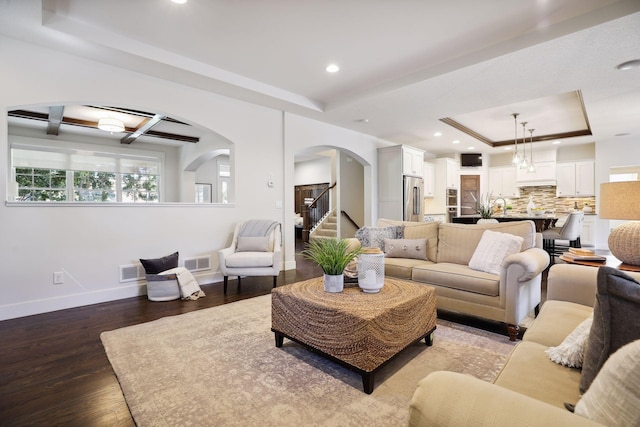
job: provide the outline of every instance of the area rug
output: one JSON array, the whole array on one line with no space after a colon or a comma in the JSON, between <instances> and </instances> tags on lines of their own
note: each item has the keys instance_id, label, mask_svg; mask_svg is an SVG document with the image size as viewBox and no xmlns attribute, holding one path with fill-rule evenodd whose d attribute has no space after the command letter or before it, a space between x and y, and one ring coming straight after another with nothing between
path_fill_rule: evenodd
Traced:
<instances>
[{"instance_id":1,"label":"area rug","mask_svg":"<svg viewBox=\"0 0 640 427\"><path fill-rule=\"evenodd\" d=\"M254 298L103 333L101 338L133 417L138 426L169 426L180 425L203 426L399 426L407 424L409 404L418 381L433 371L446 370L465 373L489 382L496 376L514 345L507 337L438 319L434 345L428 348L423 342L414 344L376 374L375 389L371 395L364 394L360 375L329 361L286 339L283 348L276 348L273 334L270 330L271 295Z\"/></svg>"}]
</instances>

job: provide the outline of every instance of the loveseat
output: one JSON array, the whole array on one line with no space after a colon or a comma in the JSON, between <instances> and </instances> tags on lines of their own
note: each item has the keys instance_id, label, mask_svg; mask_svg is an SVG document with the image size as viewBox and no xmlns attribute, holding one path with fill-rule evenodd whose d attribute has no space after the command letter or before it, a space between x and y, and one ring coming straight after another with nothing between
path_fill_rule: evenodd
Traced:
<instances>
[{"instance_id":1,"label":"loveseat","mask_svg":"<svg viewBox=\"0 0 640 427\"><path fill-rule=\"evenodd\" d=\"M593 307L597 291L600 307L610 304L604 298L602 278L597 267L557 264L551 267L548 275L547 298L531 327L527 329L522 341L517 344L493 384L459 373L440 371L432 373L420 381L411 402L409 426L514 426L518 425L537 426L599 426L603 425L585 417L586 412L598 421L603 419L602 411L617 420L604 425L638 425L640 421L640 386L640 347L638 321L629 319L618 327L623 330L630 328L637 329L624 332L632 344L621 348L635 347L635 365L621 367L622 379L618 371L618 383L626 396L611 396L611 401L607 402L607 395L614 394L616 387L607 382L603 372L612 365L605 364L586 390L591 396L584 395L585 403L573 413L565 407L565 403L575 405L581 398L580 390L584 380L581 369L562 365L551 360L546 351L551 347L564 345L575 346L581 342L585 343L582 350L572 349L573 358L583 354L585 370L589 351L596 351L598 345L613 343L609 337L601 342L593 337L593 329L586 329L587 335L583 335L583 340L566 338L574 335L594 311ZM625 284L636 288L624 297L631 300L631 309L636 309L640 295L640 286L637 282ZM616 313L603 314L602 308L597 308L592 321L595 327L596 318L605 319ZM596 353L593 359L605 363L610 359L612 364L616 354L606 357ZM633 421L620 419L620 412L632 412ZM611 274L605 269L600 273L606 273L618 280L616 271ZM636 280L640 279L640 273L629 273ZM610 328L603 328L604 333L613 334Z\"/></svg>"},{"instance_id":2,"label":"loveseat","mask_svg":"<svg viewBox=\"0 0 640 427\"><path fill-rule=\"evenodd\" d=\"M468 225L464 224L446 224L434 222L407 222L379 219L375 228L365 227L355 234L359 241L353 245L380 246L385 252L385 275L433 286L436 291L438 309L461 313L508 324L509 338L515 340L519 330L518 324L539 305L541 298L541 274L549 263L549 256L542 248L541 234L536 233L534 222L528 221ZM492 236L515 236L521 242L503 259L488 261L484 257L495 249L499 251L506 247L506 243L484 241L486 251L479 247L486 229L496 234ZM491 264L493 268L482 268Z\"/></svg>"}]
</instances>

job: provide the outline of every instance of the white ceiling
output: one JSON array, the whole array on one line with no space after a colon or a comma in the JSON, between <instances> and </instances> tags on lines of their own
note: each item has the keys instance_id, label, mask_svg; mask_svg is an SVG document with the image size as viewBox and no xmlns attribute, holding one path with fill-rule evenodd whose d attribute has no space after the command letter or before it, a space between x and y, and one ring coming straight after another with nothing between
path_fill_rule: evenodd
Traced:
<instances>
[{"instance_id":1,"label":"white ceiling","mask_svg":"<svg viewBox=\"0 0 640 427\"><path fill-rule=\"evenodd\" d=\"M640 58L640 0L457 0L453 1L385 0L190 0L182 6L167 0L0 0L0 32L6 35L202 89L276 108L373 135L385 141L410 144L436 155L469 150L491 153L503 152L503 148L493 148L439 121L445 117L476 117L487 110L481 121L487 133L513 135L513 112L520 112L537 134L545 134L573 113L556 111L551 103L544 108L547 114L532 110L525 118L529 101L580 90L593 135L566 140L562 143L612 142L628 137L640 142L640 68L620 72L613 67L624 61ZM342 70L330 75L323 67L336 62ZM541 149L551 141L536 143ZM437 131L444 133L440 138L432 135Z\"/></svg>"}]
</instances>

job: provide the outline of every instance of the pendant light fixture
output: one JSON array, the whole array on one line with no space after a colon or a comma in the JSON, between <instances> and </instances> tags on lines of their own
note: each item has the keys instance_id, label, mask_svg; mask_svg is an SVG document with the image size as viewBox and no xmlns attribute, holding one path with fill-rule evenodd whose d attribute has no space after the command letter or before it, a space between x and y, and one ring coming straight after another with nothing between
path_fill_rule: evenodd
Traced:
<instances>
[{"instance_id":1,"label":"pendant light fixture","mask_svg":"<svg viewBox=\"0 0 640 427\"><path fill-rule=\"evenodd\" d=\"M519 113L511 113L514 118L514 127L515 131L514 136L514 153L512 159L512 163L517 166L520 162L520 159L518 151L517 128L517 119L519 115Z\"/></svg>"},{"instance_id":2,"label":"pendant light fixture","mask_svg":"<svg viewBox=\"0 0 640 427\"><path fill-rule=\"evenodd\" d=\"M530 137L530 156L529 165L527 171L529 173L534 173L536 172L536 168L533 159L532 143L533 141L533 133L535 129L529 129Z\"/></svg>"},{"instance_id":3,"label":"pendant light fixture","mask_svg":"<svg viewBox=\"0 0 640 427\"><path fill-rule=\"evenodd\" d=\"M528 167L528 163L526 153L526 131L525 129L527 122L521 122L521 123L523 130L523 145L522 143L523 149L523 154L522 159L518 166L521 170L522 169L526 170Z\"/></svg>"}]
</instances>

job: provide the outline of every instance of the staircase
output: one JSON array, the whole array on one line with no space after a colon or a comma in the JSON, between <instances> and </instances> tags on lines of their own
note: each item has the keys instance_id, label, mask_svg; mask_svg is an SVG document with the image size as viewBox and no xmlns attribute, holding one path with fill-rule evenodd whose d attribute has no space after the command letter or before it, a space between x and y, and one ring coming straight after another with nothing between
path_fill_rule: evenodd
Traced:
<instances>
[{"instance_id":1,"label":"staircase","mask_svg":"<svg viewBox=\"0 0 640 427\"><path fill-rule=\"evenodd\" d=\"M315 229L311 231L310 235L310 239L337 239L337 218L336 213L334 208L323 220L322 219Z\"/></svg>"}]
</instances>

